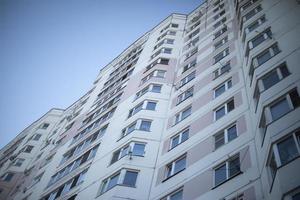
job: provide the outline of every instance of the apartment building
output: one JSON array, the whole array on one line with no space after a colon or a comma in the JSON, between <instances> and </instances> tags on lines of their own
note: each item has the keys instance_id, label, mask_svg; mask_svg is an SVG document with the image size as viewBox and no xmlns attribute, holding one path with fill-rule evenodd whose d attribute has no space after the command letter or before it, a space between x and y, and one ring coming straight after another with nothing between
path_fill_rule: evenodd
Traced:
<instances>
[{"instance_id":1,"label":"apartment building","mask_svg":"<svg viewBox=\"0 0 300 200\"><path fill-rule=\"evenodd\" d=\"M40 200L123 199L150 200L280 200L300 200L300 176L298 172L300 168L300 109L300 70L298 66L300 54L300 40L298 36L300 32L300 3L296 0L207 0L189 14L172 14L137 40L100 71L91 89L81 98L65 110L53 109L40 119L17 136L14 140L1 150L0 170L0 199ZM26 144L36 138L38 134L42 135L36 144ZM25 154L29 145L36 150Z\"/></svg>"}]
</instances>

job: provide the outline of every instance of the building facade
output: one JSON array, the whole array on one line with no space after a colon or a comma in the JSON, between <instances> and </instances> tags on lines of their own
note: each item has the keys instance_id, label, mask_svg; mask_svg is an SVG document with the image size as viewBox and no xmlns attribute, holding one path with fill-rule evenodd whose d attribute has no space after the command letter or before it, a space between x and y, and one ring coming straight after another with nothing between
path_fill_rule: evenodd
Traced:
<instances>
[{"instance_id":1,"label":"building facade","mask_svg":"<svg viewBox=\"0 0 300 200\"><path fill-rule=\"evenodd\" d=\"M150 200L255 200L300 200L300 194L300 109L300 70L298 64L300 56L300 3L296 0L207 0L189 14L172 14L137 40L106 66L101 69L90 91L65 110L55 109L51 110L40 119L27 128L1 150L0 171L0 199L41 200L121 199Z\"/></svg>"}]
</instances>

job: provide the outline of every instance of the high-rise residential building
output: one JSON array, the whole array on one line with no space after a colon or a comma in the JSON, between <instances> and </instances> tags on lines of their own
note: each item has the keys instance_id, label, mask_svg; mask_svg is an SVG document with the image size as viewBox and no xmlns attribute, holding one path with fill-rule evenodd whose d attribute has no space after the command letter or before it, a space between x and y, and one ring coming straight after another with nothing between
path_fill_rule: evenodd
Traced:
<instances>
[{"instance_id":1,"label":"high-rise residential building","mask_svg":"<svg viewBox=\"0 0 300 200\"><path fill-rule=\"evenodd\" d=\"M21 133L0 151L0 199L35 200L126 200L287 200L300 200L300 67L300 5L298 0L207 0L189 14L172 14L137 40L100 71L90 91L65 110L55 109L51 110Z\"/></svg>"}]
</instances>

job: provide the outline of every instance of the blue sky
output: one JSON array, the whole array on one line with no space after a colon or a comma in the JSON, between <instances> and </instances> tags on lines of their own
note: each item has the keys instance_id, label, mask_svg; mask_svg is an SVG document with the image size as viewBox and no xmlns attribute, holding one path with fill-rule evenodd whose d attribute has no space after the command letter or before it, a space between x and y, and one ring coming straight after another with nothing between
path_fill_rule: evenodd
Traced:
<instances>
[{"instance_id":1,"label":"blue sky","mask_svg":"<svg viewBox=\"0 0 300 200\"><path fill-rule=\"evenodd\" d=\"M200 4L201 0L95 0L0 0L0 89L1 93L0 100L0 149L27 126L40 117L50 109L54 107L61 108L66 108L91 88L92 84L100 69L108 63L139 37L152 28L173 12L182 13L188 13Z\"/></svg>"}]
</instances>

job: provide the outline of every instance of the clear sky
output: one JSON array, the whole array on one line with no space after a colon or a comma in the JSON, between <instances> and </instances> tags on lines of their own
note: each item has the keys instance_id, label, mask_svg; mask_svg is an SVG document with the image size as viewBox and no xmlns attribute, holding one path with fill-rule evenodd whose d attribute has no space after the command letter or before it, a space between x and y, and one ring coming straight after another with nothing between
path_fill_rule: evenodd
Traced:
<instances>
[{"instance_id":1,"label":"clear sky","mask_svg":"<svg viewBox=\"0 0 300 200\"><path fill-rule=\"evenodd\" d=\"M66 108L91 88L92 84L101 68L107 64L133 42L173 12L182 13L188 13L200 4L202 0L0 0L0 7L0 114L0 149L21 131L53 107Z\"/></svg>"}]
</instances>

